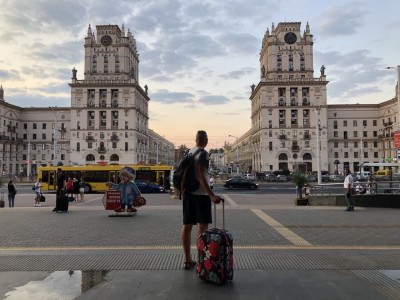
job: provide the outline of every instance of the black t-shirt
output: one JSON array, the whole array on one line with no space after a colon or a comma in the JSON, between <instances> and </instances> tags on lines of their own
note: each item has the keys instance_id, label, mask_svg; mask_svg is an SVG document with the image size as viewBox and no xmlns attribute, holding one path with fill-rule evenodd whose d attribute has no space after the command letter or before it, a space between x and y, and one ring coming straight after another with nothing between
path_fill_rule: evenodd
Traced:
<instances>
[{"instance_id":1,"label":"black t-shirt","mask_svg":"<svg viewBox=\"0 0 400 300\"><path fill-rule=\"evenodd\" d=\"M66 179L66 178L63 172L62 171L59 175L58 173L57 180L57 187L58 189L62 189L64 186L64 182Z\"/></svg>"}]
</instances>

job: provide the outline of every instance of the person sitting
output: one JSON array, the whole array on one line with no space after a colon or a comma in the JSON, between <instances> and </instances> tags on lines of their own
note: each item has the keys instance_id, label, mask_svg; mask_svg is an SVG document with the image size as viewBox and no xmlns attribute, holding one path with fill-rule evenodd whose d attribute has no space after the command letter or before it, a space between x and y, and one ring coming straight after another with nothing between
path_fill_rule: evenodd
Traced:
<instances>
[{"instance_id":1,"label":"person sitting","mask_svg":"<svg viewBox=\"0 0 400 300\"><path fill-rule=\"evenodd\" d=\"M356 181L356 185L355 190L356 194L365 194L366 192L366 191L362 184L358 181Z\"/></svg>"}]
</instances>

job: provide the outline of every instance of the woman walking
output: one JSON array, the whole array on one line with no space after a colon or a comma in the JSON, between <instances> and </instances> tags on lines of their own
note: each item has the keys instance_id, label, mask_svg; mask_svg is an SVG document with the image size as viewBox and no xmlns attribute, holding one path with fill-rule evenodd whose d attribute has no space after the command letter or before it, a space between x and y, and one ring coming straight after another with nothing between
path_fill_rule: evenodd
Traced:
<instances>
[{"instance_id":1,"label":"woman walking","mask_svg":"<svg viewBox=\"0 0 400 300\"><path fill-rule=\"evenodd\" d=\"M17 191L14 184L13 180L10 180L8 183L8 195L9 207L14 207L14 202Z\"/></svg>"}]
</instances>

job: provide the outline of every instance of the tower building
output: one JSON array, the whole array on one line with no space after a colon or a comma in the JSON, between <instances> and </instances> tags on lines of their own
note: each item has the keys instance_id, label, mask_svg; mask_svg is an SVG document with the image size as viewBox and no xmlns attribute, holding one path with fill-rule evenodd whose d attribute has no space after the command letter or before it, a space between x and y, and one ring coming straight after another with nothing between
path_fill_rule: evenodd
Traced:
<instances>
[{"instance_id":1,"label":"tower building","mask_svg":"<svg viewBox=\"0 0 400 300\"><path fill-rule=\"evenodd\" d=\"M71 151L70 158L72 163L77 162L108 164L144 163L148 162L148 118L148 103L149 99L146 85L143 89L139 84L139 55L137 51L136 42L128 28L127 34L123 25L121 29L116 25L96 25L96 35L89 25L84 45L85 50L84 79L80 81L77 77L78 70L72 69L71 88Z\"/></svg>"},{"instance_id":2,"label":"tower building","mask_svg":"<svg viewBox=\"0 0 400 300\"><path fill-rule=\"evenodd\" d=\"M260 56L260 80L258 84L252 86L251 100L251 142L254 150L253 157L253 171L264 171L285 170L307 172L317 169L317 163L321 163L321 170L328 170L327 111L327 83L324 66L321 66L319 77L314 78L313 51L313 36L307 23L305 31L301 33L301 22L284 22L275 27L272 23L271 31L267 30L263 38ZM317 139L320 145L320 152L317 147Z\"/></svg>"}]
</instances>

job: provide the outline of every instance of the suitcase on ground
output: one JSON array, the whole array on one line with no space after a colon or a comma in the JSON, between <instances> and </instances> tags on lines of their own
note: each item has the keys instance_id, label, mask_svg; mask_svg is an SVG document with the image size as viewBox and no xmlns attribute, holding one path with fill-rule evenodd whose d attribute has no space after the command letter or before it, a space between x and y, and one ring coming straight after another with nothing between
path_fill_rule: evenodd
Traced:
<instances>
[{"instance_id":1,"label":"suitcase on ground","mask_svg":"<svg viewBox=\"0 0 400 300\"><path fill-rule=\"evenodd\" d=\"M222 200L223 207L222 211L223 217L223 228L221 229L216 228L216 206L214 203L214 228L207 230L199 236L197 243L198 243L198 250L197 273L199 278L206 281L218 284L225 284L229 279L229 281L233 279L233 239L229 231L225 230L225 220L224 203Z\"/></svg>"},{"instance_id":2,"label":"suitcase on ground","mask_svg":"<svg viewBox=\"0 0 400 300\"><path fill-rule=\"evenodd\" d=\"M0 206L1 208L5 207L4 194L4 192L1 192L0 195Z\"/></svg>"},{"instance_id":3,"label":"suitcase on ground","mask_svg":"<svg viewBox=\"0 0 400 300\"><path fill-rule=\"evenodd\" d=\"M40 202L45 202L46 200L45 196L41 195L40 200Z\"/></svg>"},{"instance_id":4,"label":"suitcase on ground","mask_svg":"<svg viewBox=\"0 0 400 300\"><path fill-rule=\"evenodd\" d=\"M56 211L59 212L66 212L68 211L69 201L68 196L66 195L60 195L56 197Z\"/></svg>"}]
</instances>

